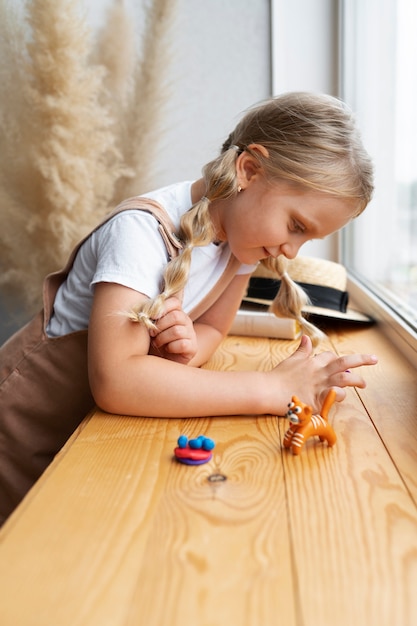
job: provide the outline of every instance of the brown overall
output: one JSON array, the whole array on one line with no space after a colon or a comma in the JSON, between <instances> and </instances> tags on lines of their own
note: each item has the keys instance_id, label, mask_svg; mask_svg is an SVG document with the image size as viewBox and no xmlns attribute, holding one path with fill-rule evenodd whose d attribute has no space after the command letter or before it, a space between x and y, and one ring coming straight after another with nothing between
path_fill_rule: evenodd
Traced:
<instances>
[{"instance_id":1,"label":"brown overall","mask_svg":"<svg viewBox=\"0 0 417 626\"><path fill-rule=\"evenodd\" d=\"M43 287L43 310L25 326L11 337L0 349L0 526L46 468L74 430L95 404L89 388L87 358L87 330L75 332L56 338L47 337L45 330L53 311L54 300L59 287L65 280L73 264L76 254L88 235L74 249L65 268L46 277ZM146 198L134 197L123 202L97 226L95 231L117 213L130 209L144 210L152 214L159 223L159 230L171 258L177 255L181 246L174 232L174 227L162 206ZM238 261L232 256L226 269L218 282L197 307L191 312L190 316L194 321L209 308L226 288L237 271Z\"/></svg>"}]
</instances>

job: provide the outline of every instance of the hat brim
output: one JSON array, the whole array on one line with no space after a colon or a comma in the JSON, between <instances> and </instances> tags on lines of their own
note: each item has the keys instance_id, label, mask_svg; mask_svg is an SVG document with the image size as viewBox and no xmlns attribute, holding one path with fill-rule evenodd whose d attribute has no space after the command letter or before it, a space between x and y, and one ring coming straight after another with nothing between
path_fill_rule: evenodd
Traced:
<instances>
[{"instance_id":1,"label":"hat brim","mask_svg":"<svg viewBox=\"0 0 417 626\"><path fill-rule=\"evenodd\" d=\"M323 318L337 319L360 323L373 323L374 320L370 317L354 309L347 308L346 312L342 312L336 310L311 305L303 307L303 313L316 316ZM273 303L269 300L259 299L244 296L242 301L269 307Z\"/></svg>"}]
</instances>

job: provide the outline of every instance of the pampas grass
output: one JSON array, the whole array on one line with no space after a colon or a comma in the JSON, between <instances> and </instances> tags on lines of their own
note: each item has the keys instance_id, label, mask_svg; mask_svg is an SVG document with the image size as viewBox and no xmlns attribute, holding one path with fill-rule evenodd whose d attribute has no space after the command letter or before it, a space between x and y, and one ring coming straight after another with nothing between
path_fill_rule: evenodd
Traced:
<instances>
[{"instance_id":1,"label":"pampas grass","mask_svg":"<svg viewBox=\"0 0 417 626\"><path fill-rule=\"evenodd\" d=\"M136 48L135 27L133 19L128 13L123 0L115 0L108 8L105 22L98 34L95 48L92 59L94 63L103 65L106 69L105 84L108 93L103 93L103 97L107 96L106 103L112 111L118 122L123 119L122 116L133 88L133 77L138 53Z\"/></svg>"},{"instance_id":2,"label":"pampas grass","mask_svg":"<svg viewBox=\"0 0 417 626\"><path fill-rule=\"evenodd\" d=\"M134 174L131 178L123 178L118 184L115 198L119 201L124 198L153 189L158 150L158 138L163 132L162 123L164 108L169 98L168 68L171 52L168 35L173 23L177 4L176 0L154 0L147 4L138 55L133 68L132 88L123 107L120 119L120 145L125 163Z\"/></svg>"},{"instance_id":3,"label":"pampas grass","mask_svg":"<svg viewBox=\"0 0 417 626\"><path fill-rule=\"evenodd\" d=\"M150 150L143 151L146 143L157 145L158 116L163 100L161 75L166 58L160 51L167 47L160 40L166 34L174 3L167 0L155 0L149 5L141 59L133 54L133 31L125 37L129 27L123 3L116 0L108 15L108 25L103 30L96 56L92 55L94 40L77 0L28 0L19 14L12 0L0 0L0 76L2 83L0 102L0 288L12 288L22 296L23 303L31 313L40 306L41 285L45 275L61 267L75 243L85 235L110 208L126 195L133 195L145 190L151 168ZM113 35L113 46L108 45Z\"/></svg>"},{"instance_id":4,"label":"pampas grass","mask_svg":"<svg viewBox=\"0 0 417 626\"><path fill-rule=\"evenodd\" d=\"M148 191L154 187L158 148L158 139L163 132L162 122L165 105L169 99L168 71L171 52L169 44L169 32L173 25L177 4L176 0L153 0L144 6L144 18L141 30L142 35L139 41L135 40L135 34L132 28L132 20L126 15L123 0L115 0L108 11L107 22L99 34L94 58L107 68L106 83L108 90L103 96L107 98L106 104L116 121L118 130L118 145L129 173L117 181L113 200L116 205L124 198Z\"/></svg>"}]
</instances>

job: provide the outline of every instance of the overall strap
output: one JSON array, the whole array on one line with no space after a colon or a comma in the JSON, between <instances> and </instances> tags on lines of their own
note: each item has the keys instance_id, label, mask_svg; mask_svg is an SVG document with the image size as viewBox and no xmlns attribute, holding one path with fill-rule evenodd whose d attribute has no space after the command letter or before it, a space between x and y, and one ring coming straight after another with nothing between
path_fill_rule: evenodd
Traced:
<instances>
[{"instance_id":1,"label":"overall strap","mask_svg":"<svg viewBox=\"0 0 417 626\"><path fill-rule=\"evenodd\" d=\"M158 229L162 237L167 249L170 260L171 259L177 256L180 249L182 249L182 245L175 233L175 228L169 216L164 208L160 204L153 200L139 196L124 200L111 214L108 219L116 214L129 209L138 209L149 212L158 221L159 225Z\"/></svg>"},{"instance_id":2,"label":"overall strap","mask_svg":"<svg viewBox=\"0 0 417 626\"><path fill-rule=\"evenodd\" d=\"M67 276L73 264L75 257L83 243L99 228L116 215L126 210L139 210L146 211L155 217L159 224L158 228L166 247L170 259L176 257L183 246L175 233L175 228L165 209L160 204L153 200L139 196L136 196L125 200L121 203L97 225L94 229L75 246L65 266L62 270L48 275L44 281L43 290L44 314L44 328L45 330L53 311L53 305L58 289ZM190 311L190 318L195 321L214 304L230 283L241 264L232 254L221 277L206 296Z\"/></svg>"},{"instance_id":3,"label":"overall strap","mask_svg":"<svg viewBox=\"0 0 417 626\"><path fill-rule=\"evenodd\" d=\"M120 204L100 222L99 222L95 228L78 243L72 251L65 266L62 270L49 274L45 279L43 286L44 324L45 329L53 312L53 305L58 289L67 276L74 262L76 255L83 244L91 235L112 218L123 211L132 209L145 211L153 215L159 224L158 229L166 246L168 254L170 259L178 255L179 251L183 246L175 234L175 228L170 218L163 207L155 201L141 196L137 196L125 200Z\"/></svg>"}]
</instances>

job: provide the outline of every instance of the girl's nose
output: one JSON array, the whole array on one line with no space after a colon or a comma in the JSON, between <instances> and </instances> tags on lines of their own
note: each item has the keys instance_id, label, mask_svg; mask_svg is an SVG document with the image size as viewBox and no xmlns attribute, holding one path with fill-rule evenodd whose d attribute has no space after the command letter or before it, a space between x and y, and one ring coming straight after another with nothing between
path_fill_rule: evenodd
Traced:
<instances>
[{"instance_id":1,"label":"girl's nose","mask_svg":"<svg viewBox=\"0 0 417 626\"><path fill-rule=\"evenodd\" d=\"M297 256L299 249L302 246L292 243L286 243L281 245L280 250L280 254L283 254L287 259L291 260L295 258Z\"/></svg>"}]
</instances>

